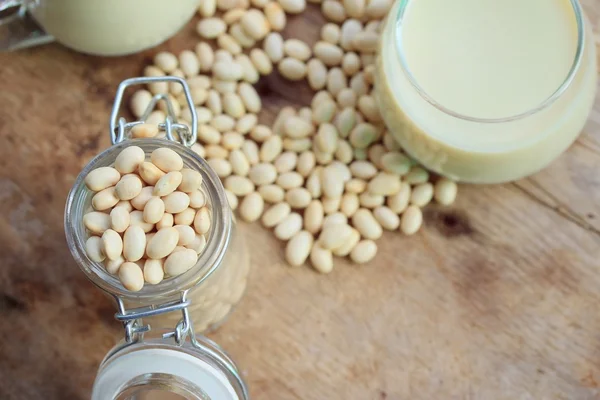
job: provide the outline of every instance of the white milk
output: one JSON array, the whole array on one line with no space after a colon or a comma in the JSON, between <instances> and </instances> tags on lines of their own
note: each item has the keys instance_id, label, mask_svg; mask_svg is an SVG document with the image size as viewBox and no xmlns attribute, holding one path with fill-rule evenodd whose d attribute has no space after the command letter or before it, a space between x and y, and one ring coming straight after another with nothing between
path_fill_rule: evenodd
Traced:
<instances>
[{"instance_id":1,"label":"white milk","mask_svg":"<svg viewBox=\"0 0 600 400\"><path fill-rule=\"evenodd\" d=\"M383 109L383 116L389 129L408 152L431 169L458 179L474 182L498 182L516 179L534 172L546 165L568 147L580 132L592 106L596 85L596 57L591 32L587 26L585 49L580 67L567 91L555 102L533 115L508 122L494 123L475 122L452 116L431 105L413 86L399 60L400 47L409 71L430 100L453 112L470 118L499 119L514 117L536 108L553 95L568 77L577 53L578 27L574 11L569 0L409 0L401 25L396 24L399 2L392 10L384 28L376 77L376 95Z\"/></svg>"},{"instance_id":2,"label":"white milk","mask_svg":"<svg viewBox=\"0 0 600 400\"><path fill-rule=\"evenodd\" d=\"M39 0L39 5L32 8L32 14L42 27L58 41L66 46L81 52L102 55L120 55L132 53L157 45L175 34L193 16L200 0Z\"/></svg>"}]
</instances>

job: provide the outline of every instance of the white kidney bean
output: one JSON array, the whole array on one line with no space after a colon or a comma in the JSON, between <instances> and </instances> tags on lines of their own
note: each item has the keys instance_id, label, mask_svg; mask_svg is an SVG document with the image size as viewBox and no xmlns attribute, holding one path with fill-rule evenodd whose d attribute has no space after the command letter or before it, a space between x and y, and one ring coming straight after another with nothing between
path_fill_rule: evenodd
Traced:
<instances>
[{"instance_id":1,"label":"white kidney bean","mask_svg":"<svg viewBox=\"0 0 600 400\"><path fill-rule=\"evenodd\" d=\"M312 123L307 121L300 117L296 116L291 116L283 123L283 130L286 136L294 139L298 139L307 137L312 135L315 131L314 127Z\"/></svg>"},{"instance_id":2,"label":"white kidney bean","mask_svg":"<svg viewBox=\"0 0 600 400\"><path fill-rule=\"evenodd\" d=\"M343 5L339 1L333 0L324 0L321 4L321 10L323 14L328 20L340 23L344 21L347 17L346 12Z\"/></svg>"},{"instance_id":3,"label":"white kidney bean","mask_svg":"<svg viewBox=\"0 0 600 400\"><path fill-rule=\"evenodd\" d=\"M307 72L307 67L305 63L299 60L289 57L287 57L280 61L278 65L278 69L282 76L289 80L293 81L297 81L302 79L306 76Z\"/></svg>"},{"instance_id":4,"label":"white kidney bean","mask_svg":"<svg viewBox=\"0 0 600 400\"><path fill-rule=\"evenodd\" d=\"M259 151L258 147L256 143L250 140L245 140L241 148L242 151L246 157L250 165L253 165L259 162Z\"/></svg>"},{"instance_id":5,"label":"white kidney bean","mask_svg":"<svg viewBox=\"0 0 600 400\"><path fill-rule=\"evenodd\" d=\"M115 260L122 255L123 248L123 241L120 235L115 231L111 229L107 229L102 235L102 250L106 257L110 260Z\"/></svg>"},{"instance_id":6,"label":"white kidney bean","mask_svg":"<svg viewBox=\"0 0 600 400\"><path fill-rule=\"evenodd\" d=\"M322 200L323 207L326 214L329 214L334 213L338 211L341 203L341 197L324 197Z\"/></svg>"},{"instance_id":7,"label":"white kidney bean","mask_svg":"<svg viewBox=\"0 0 600 400\"><path fill-rule=\"evenodd\" d=\"M361 179L355 178L351 178L345 185L345 190L350 193L360 194L364 192L365 191L367 186L367 182Z\"/></svg>"},{"instance_id":8,"label":"white kidney bean","mask_svg":"<svg viewBox=\"0 0 600 400\"><path fill-rule=\"evenodd\" d=\"M185 192L175 191L166 196L162 198L165 206L165 210L167 213L176 214L182 212L187 209L190 203L189 197Z\"/></svg>"},{"instance_id":9,"label":"white kidney bean","mask_svg":"<svg viewBox=\"0 0 600 400\"><path fill-rule=\"evenodd\" d=\"M159 179L159 180L154 187L152 193L155 196L165 196L175 191L182 181L182 176L181 172L177 171L169 172Z\"/></svg>"},{"instance_id":10,"label":"white kidney bean","mask_svg":"<svg viewBox=\"0 0 600 400\"><path fill-rule=\"evenodd\" d=\"M258 191L265 201L271 203L277 203L283 201L285 193L282 187L272 184L267 185L259 186Z\"/></svg>"},{"instance_id":11,"label":"white kidney bean","mask_svg":"<svg viewBox=\"0 0 600 400\"><path fill-rule=\"evenodd\" d=\"M235 195L231 192L229 190L225 190L225 192L227 199L229 205L232 210L236 210L238 206L239 202L239 201L236 195Z\"/></svg>"},{"instance_id":12,"label":"white kidney bean","mask_svg":"<svg viewBox=\"0 0 600 400\"><path fill-rule=\"evenodd\" d=\"M326 99L318 103L313 104L313 122L318 125L332 121L335 115L336 109L336 104L332 99Z\"/></svg>"},{"instance_id":13,"label":"white kidney bean","mask_svg":"<svg viewBox=\"0 0 600 400\"><path fill-rule=\"evenodd\" d=\"M285 256L287 262L292 266L299 266L305 263L310 253L314 240L311 233L307 231L300 231L294 235L286 245Z\"/></svg>"},{"instance_id":14,"label":"white kidney bean","mask_svg":"<svg viewBox=\"0 0 600 400\"><path fill-rule=\"evenodd\" d=\"M270 26L268 21L264 14L260 11L256 9L250 9L243 14L240 20L240 23L244 31L251 37L256 40L261 40L268 34L270 30Z\"/></svg>"},{"instance_id":15,"label":"white kidney bean","mask_svg":"<svg viewBox=\"0 0 600 400\"><path fill-rule=\"evenodd\" d=\"M100 237L96 236L90 236L87 240L85 245L86 253L91 260L95 262L102 262L106 257L103 247L103 241Z\"/></svg>"},{"instance_id":16,"label":"white kidney bean","mask_svg":"<svg viewBox=\"0 0 600 400\"><path fill-rule=\"evenodd\" d=\"M189 194L190 200L190 207L195 208L200 208L206 205L206 197L203 191L201 190L197 190Z\"/></svg>"},{"instance_id":17,"label":"white kidney bean","mask_svg":"<svg viewBox=\"0 0 600 400\"><path fill-rule=\"evenodd\" d=\"M256 113L260 112L262 108L262 102L256 90L253 86L245 82L241 82L238 87L238 92L244 105L249 112ZM257 123L255 118L253 126Z\"/></svg>"},{"instance_id":18,"label":"white kidney bean","mask_svg":"<svg viewBox=\"0 0 600 400\"><path fill-rule=\"evenodd\" d=\"M162 259L172 253L179 241L179 231L174 227L170 227L159 230L148 242L146 252L149 258L156 259Z\"/></svg>"},{"instance_id":19,"label":"white kidney bean","mask_svg":"<svg viewBox=\"0 0 600 400\"><path fill-rule=\"evenodd\" d=\"M435 185L434 195L435 199L439 204L445 205L449 205L455 202L457 192L457 184L453 181L447 178L440 178Z\"/></svg>"},{"instance_id":20,"label":"white kidney bean","mask_svg":"<svg viewBox=\"0 0 600 400\"><path fill-rule=\"evenodd\" d=\"M107 210L116 205L120 200L116 193L115 187L110 187L97 192L92 198L92 206L95 210L100 211Z\"/></svg>"},{"instance_id":21,"label":"white kidney bean","mask_svg":"<svg viewBox=\"0 0 600 400\"><path fill-rule=\"evenodd\" d=\"M275 204L265 211L262 217L262 223L266 228L271 228L277 225L285 218L291 213L291 208L289 204L282 202L278 202L280 203Z\"/></svg>"},{"instance_id":22,"label":"white kidney bean","mask_svg":"<svg viewBox=\"0 0 600 400\"><path fill-rule=\"evenodd\" d=\"M131 212L130 213L130 226L137 226L141 227L144 232L147 233L151 231L154 227L154 224L148 223L144 221L143 215L143 211L136 210Z\"/></svg>"},{"instance_id":23,"label":"white kidney bean","mask_svg":"<svg viewBox=\"0 0 600 400\"><path fill-rule=\"evenodd\" d=\"M310 253L310 257L311 263L315 269L319 272L324 274L329 273L333 270L333 259L331 250L321 248L318 242L313 245Z\"/></svg>"},{"instance_id":24,"label":"white kidney bean","mask_svg":"<svg viewBox=\"0 0 600 400\"><path fill-rule=\"evenodd\" d=\"M304 188L299 187L297 188L293 188L288 191L285 196L286 201L292 208L297 209L303 209L307 207L310 203L312 199L310 192Z\"/></svg>"},{"instance_id":25,"label":"white kidney bean","mask_svg":"<svg viewBox=\"0 0 600 400\"><path fill-rule=\"evenodd\" d=\"M356 245L360 240L360 234L357 229L351 228L351 234L343 244L332 252L335 256L342 257L349 255Z\"/></svg>"},{"instance_id":26,"label":"white kidney bean","mask_svg":"<svg viewBox=\"0 0 600 400\"><path fill-rule=\"evenodd\" d=\"M322 167L316 167L309 176L306 181L306 188L311 194L313 198L319 198L322 192L321 183Z\"/></svg>"},{"instance_id":27,"label":"white kidney bean","mask_svg":"<svg viewBox=\"0 0 600 400\"><path fill-rule=\"evenodd\" d=\"M158 148L151 153L151 160L153 164L154 164L164 172L179 171L183 168L183 161L181 157L174 151L168 148Z\"/></svg>"},{"instance_id":28,"label":"white kidney bean","mask_svg":"<svg viewBox=\"0 0 600 400\"><path fill-rule=\"evenodd\" d=\"M149 185L155 185L161 177L165 175L165 173L157 167L151 162L142 162L138 168L138 172L143 181Z\"/></svg>"},{"instance_id":29,"label":"white kidney bean","mask_svg":"<svg viewBox=\"0 0 600 400\"><path fill-rule=\"evenodd\" d=\"M172 214L166 213L164 213L162 217L155 225L156 229L158 230L166 228L171 227L173 226L175 222L175 218ZM192 221L194 216L196 211L192 210ZM183 213L178 214L179 215Z\"/></svg>"},{"instance_id":30,"label":"white kidney bean","mask_svg":"<svg viewBox=\"0 0 600 400\"><path fill-rule=\"evenodd\" d=\"M149 200L153 195L154 190L154 186L147 186L143 187L139 195L134 198L130 202L131 206L137 210L142 211Z\"/></svg>"},{"instance_id":31,"label":"white kidney bean","mask_svg":"<svg viewBox=\"0 0 600 400\"><path fill-rule=\"evenodd\" d=\"M352 228L345 224L328 224L330 225L324 226L319 236L318 243L322 248L329 250L334 250L342 246L352 233Z\"/></svg>"},{"instance_id":32,"label":"white kidney bean","mask_svg":"<svg viewBox=\"0 0 600 400\"><path fill-rule=\"evenodd\" d=\"M271 32L267 36L263 42L263 46L264 52L267 55L271 62L276 63L282 59L284 54L283 47L284 42L282 37L279 33L275 32ZM260 72L261 68L253 58L253 62ZM270 64L272 70L272 65Z\"/></svg>"},{"instance_id":33,"label":"white kidney bean","mask_svg":"<svg viewBox=\"0 0 600 400\"><path fill-rule=\"evenodd\" d=\"M270 25L271 29L277 31L281 31L285 26L287 21L285 12L284 11L280 4L274 1L269 1L264 7L264 12L267 19Z\"/></svg>"},{"instance_id":34,"label":"white kidney bean","mask_svg":"<svg viewBox=\"0 0 600 400\"><path fill-rule=\"evenodd\" d=\"M260 160L264 162L272 162L282 151L282 140L280 136L273 135L263 143L260 149Z\"/></svg>"},{"instance_id":35,"label":"white kidney bean","mask_svg":"<svg viewBox=\"0 0 600 400\"><path fill-rule=\"evenodd\" d=\"M220 178L224 178L232 174L232 166L229 161L221 158L212 158L207 161L209 165Z\"/></svg>"},{"instance_id":36,"label":"white kidney bean","mask_svg":"<svg viewBox=\"0 0 600 400\"><path fill-rule=\"evenodd\" d=\"M134 174L126 174L128 175L123 175L119 182L115 185L115 192L117 196L120 200L130 200L139 195L142 189L142 182L138 175Z\"/></svg>"},{"instance_id":37,"label":"white kidney bean","mask_svg":"<svg viewBox=\"0 0 600 400\"><path fill-rule=\"evenodd\" d=\"M211 220L210 215L207 208L204 207L197 211L194 220L194 229L198 234L203 235L207 233L210 229L211 224Z\"/></svg>"},{"instance_id":38,"label":"white kidney bean","mask_svg":"<svg viewBox=\"0 0 600 400\"><path fill-rule=\"evenodd\" d=\"M323 221L323 228L327 227L326 226L338 224L343 224L347 225L348 223L348 219L343 213L339 212L333 212L325 217Z\"/></svg>"},{"instance_id":39,"label":"white kidney bean","mask_svg":"<svg viewBox=\"0 0 600 400\"><path fill-rule=\"evenodd\" d=\"M403 213L401 219L401 223L400 228L402 232L406 235L411 235L417 232L421 226L423 217L422 212L420 208L414 205L409 205Z\"/></svg>"},{"instance_id":40,"label":"white kidney bean","mask_svg":"<svg viewBox=\"0 0 600 400\"><path fill-rule=\"evenodd\" d=\"M424 184L419 184L413 187L410 199L411 204L415 205L419 207L423 207L429 203L432 199L434 194L434 189L432 183L422 183Z\"/></svg>"},{"instance_id":41,"label":"white kidney bean","mask_svg":"<svg viewBox=\"0 0 600 400\"><path fill-rule=\"evenodd\" d=\"M387 197L387 205L393 212L397 214L401 214L405 210L409 203L411 196L411 185L405 182L402 182L399 192L391 196Z\"/></svg>"},{"instance_id":42,"label":"white kidney bean","mask_svg":"<svg viewBox=\"0 0 600 400\"><path fill-rule=\"evenodd\" d=\"M379 172L368 184L368 190L371 194L389 196L393 195L399 192L401 187L400 179L398 175L391 174L384 172Z\"/></svg>"},{"instance_id":43,"label":"white kidney bean","mask_svg":"<svg viewBox=\"0 0 600 400\"><path fill-rule=\"evenodd\" d=\"M315 154L309 151L305 151L300 154L297 159L296 171L303 177L306 178L313 170L316 163Z\"/></svg>"},{"instance_id":44,"label":"white kidney bean","mask_svg":"<svg viewBox=\"0 0 600 400\"><path fill-rule=\"evenodd\" d=\"M326 197L332 198L339 197L343 194L344 188L344 182L338 168L332 165L329 165L323 169L321 176L321 186L324 193Z\"/></svg>"},{"instance_id":45,"label":"white kidney bean","mask_svg":"<svg viewBox=\"0 0 600 400\"><path fill-rule=\"evenodd\" d=\"M136 226L131 225L125 232L123 238L123 254L124 258L128 261L134 262L140 260L144 256L146 244L146 238L144 230L140 226L134 225Z\"/></svg>"},{"instance_id":46,"label":"white kidney bean","mask_svg":"<svg viewBox=\"0 0 600 400\"><path fill-rule=\"evenodd\" d=\"M408 183L412 185L420 184L425 183L429 180L429 174L426 170L421 167L417 166L413 166L409 172L405 175L404 180Z\"/></svg>"},{"instance_id":47,"label":"white kidney bean","mask_svg":"<svg viewBox=\"0 0 600 400\"><path fill-rule=\"evenodd\" d=\"M318 90L322 89L326 86L327 80L327 69L324 63L319 59L315 58L308 61L307 66L307 76L308 82L310 86L313 90Z\"/></svg>"},{"instance_id":48,"label":"white kidney bean","mask_svg":"<svg viewBox=\"0 0 600 400\"><path fill-rule=\"evenodd\" d=\"M215 17L213 18L204 18L199 21L196 27L198 33L202 38L209 39L215 39L220 35L224 33L227 27L224 21L221 19Z\"/></svg>"},{"instance_id":49,"label":"white kidney bean","mask_svg":"<svg viewBox=\"0 0 600 400\"><path fill-rule=\"evenodd\" d=\"M286 190L300 187L304 183L304 179L301 175L296 172L292 171L293 172L287 172L279 175L276 180L277 185L281 187Z\"/></svg>"},{"instance_id":50,"label":"white kidney bean","mask_svg":"<svg viewBox=\"0 0 600 400\"><path fill-rule=\"evenodd\" d=\"M206 245L206 240L205 236L201 235L195 235L195 237L186 247L193 250L198 254L200 254Z\"/></svg>"},{"instance_id":51,"label":"white kidney bean","mask_svg":"<svg viewBox=\"0 0 600 400\"><path fill-rule=\"evenodd\" d=\"M270 184L274 182L277 178L277 172L276 167L272 164L266 162L257 164L251 167L249 171L248 176L253 183L258 186L266 184Z\"/></svg>"},{"instance_id":52,"label":"white kidney bean","mask_svg":"<svg viewBox=\"0 0 600 400\"><path fill-rule=\"evenodd\" d=\"M134 262L123 262L118 271L118 275L121 282L126 289L135 292L139 291L143 288L144 280L144 276L142 271L140 267Z\"/></svg>"},{"instance_id":53,"label":"white kidney bean","mask_svg":"<svg viewBox=\"0 0 600 400\"><path fill-rule=\"evenodd\" d=\"M375 256L377 252L377 246L375 242L371 240L363 240L358 242L351 252L350 257L353 262L357 264L361 264L366 263L372 260Z\"/></svg>"},{"instance_id":54,"label":"white kidney bean","mask_svg":"<svg viewBox=\"0 0 600 400\"><path fill-rule=\"evenodd\" d=\"M144 264L143 271L144 280L148 283L153 284L157 284L161 282L164 277L164 273L162 260L146 259Z\"/></svg>"},{"instance_id":55,"label":"white kidney bean","mask_svg":"<svg viewBox=\"0 0 600 400\"><path fill-rule=\"evenodd\" d=\"M359 195L359 202L362 207L369 208L374 208L383 205L385 201L385 197L382 195L373 194L369 192L364 192Z\"/></svg>"},{"instance_id":56,"label":"white kidney bean","mask_svg":"<svg viewBox=\"0 0 600 400\"><path fill-rule=\"evenodd\" d=\"M194 239L196 235L195 231L191 226L187 225L175 225L173 228L177 230L179 234L177 245L180 246L186 246L191 243Z\"/></svg>"},{"instance_id":57,"label":"white kidney bean","mask_svg":"<svg viewBox=\"0 0 600 400\"><path fill-rule=\"evenodd\" d=\"M182 181L178 187L178 191L179 190L183 192L190 193L195 191L201 187L202 183L202 175L197 171L188 168L184 168L180 171L182 175Z\"/></svg>"},{"instance_id":58,"label":"white kidney bean","mask_svg":"<svg viewBox=\"0 0 600 400\"><path fill-rule=\"evenodd\" d=\"M350 107L346 107L340 112L335 116L334 124L338 130L339 135L343 138L347 138L352 130L356 124L356 114L354 108Z\"/></svg>"},{"instance_id":59,"label":"white kidney bean","mask_svg":"<svg viewBox=\"0 0 600 400\"><path fill-rule=\"evenodd\" d=\"M293 171L296 167L298 159L298 155L295 152L287 151L282 153L278 156L274 162L274 165L278 173L282 173L289 172Z\"/></svg>"},{"instance_id":60,"label":"white kidney bean","mask_svg":"<svg viewBox=\"0 0 600 400\"><path fill-rule=\"evenodd\" d=\"M195 250L189 249L183 249L183 250L175 252L169 255L166 260L164 264L164 270L167 276L177 276L182 274L192 268L196 263L198 259L198 256Z\"/></svg>"},{"instance_id":61,"label":"white kidney bean","mask_svg":"<svg viewBox=\"0 0 600 400\"><path fill-rule=\"evenodd\" d=\"M259 219L263 212L264 208L264 201L260 194L256 192L252 192L245 196L240 205L240 215L245 221L249 222L253 222Z\"/></svg>"},{"instance_id":62,"label":"white kidney bean","mask_svg":"<svg viewBox=\"0 0 600 400\"><path fill-rule=\"evenodd\" d=\"M278 239L287 241L293 236L301 230L302 226L302 217L297 213L293 212L287 216L275 227L274 234Z\"/></svg>"},{"instance_id":63,"label":"white kidney bean","mask_svg":"<svg viewBox=\"0 0 600 400\"><path fill-rule=\"evenodd\" d=\"M291 14L298 14L304 11L306 7L306 0L278 0L279 3L285 12Z\"/></svg>"},{"instance_id":64,"label":"white kidney bean","mask_svg":"<svg viewBox=\"0 0 600 400\"><path fill-rule=\"evenodd\" d=\"M83 217L83 223L86 229L87 229L93 234L99 235L103 234L106 230L111 228L111 218L108 214L101 212L93 211L86 213ZM117 209L124 210L121 206ZM128 217L130 215L125 211Z\"/></svg>"},{"instance_id":65,"label":"white kidney bean","mask_svg":"<svg viewBox=\"0 0 600 400\"><path fill-rule=\"evenodd\" d=\"M145 111L152 99L152 95L149 91L145 90L137 90L132 96L130 104L130 108L135 117L141 117Z\"/></svg>"},{"instance_id":66,"label":"white kidney bean","mask_svg":"<svg viewBox=\"0 0 600 400\"><path fill-rule=\"evenodd\" d=\"M121 174L115 168L109 167L100 167L89 172L84 181L86 185L89 189L93 191L98 192L112 186L116 185L121 178Z\"/></svg>"},{"instance_id":67,"label":"white kidney bean","mask_svg":"<svg viewBox=\"0 0 600 400\"><path fill-rule=\"evenodd\" d=\"M165 212L165 204L163 200L159 197L152 197L146 204L143 211L143 217L144 221L151 224L155 224L159 222L162 218Z\"/></svg>"},{"instance_id":68,"label":"white kidney bean","mask_svg":"<svg viewBox=\"0 0 600 400\"><path fill-rule=\"evenodd\" d=\"M373 209L373 214L375 218L384 229L392 231L396 230L400 225L400 219L396 213L389 208L384 206L380 206Z\"/></svg>"},{"instance_id":69,"label":"white kidney bean","mask_svg":"<svg viewBox=\"0 0 600 400\"><path fill-rule=\"evenodd\" d=\"M340 27L333 23L326 23L321 29L321 39L325 41L336 45L339 41L341 33Z\"/></svg>"},{"instance_id":70,"label":"white kidney bean","mask_svg":"<svg viewBox=\"0 0 600 400\"><path fill-rule=\"evenodd\" d=\"M244 135L248 133L252 130L256 129L258 120L257 116L253 114L247 114L241 118L236 122L236 126L235 128L238 133ZM241 96L245 103L247 108L251 111L248 104L241 93L241 89L244 85L240 85L239 91ZM263 127L264 127L270 130L271 129L263 125L257 125Z\"/></svg>"},{"instance_id":71,"label":"white kidney bean","mask_svg":"<svg viewBox=\"0 0 600 400\"><path fill-rule=\"evenodd\" d=\"M328 123L324 123L320 125L320 126L316 136L314 140L317 147L320 151L331 154L334 153L337 148L338 144L338 134L337 130L333 124Z\"/></svg>"},{"instance_id":72,"label":"white kidney bean","mask_svg":"<svg viewBox=\"0 0 600 400\"><path fill-rule=\"evenodd\" d=\"M117 274L121 265L123 264L125 260L121 255L117 259L113 260L105 259L104 263L105 265L106 270L111 274Z\"/></svg>"},{"instance_id":73,"label":"white kidney bean","mask_svg":"<svg viewBox=\"0 0 600 400\"><path fill-rule=\"evenodd\" d=\"M382 236L382 228L373 215L368 209L361 208L356 212L352 218L352 223L364 238L375 240Z\"/></svg>"}]
</instances>

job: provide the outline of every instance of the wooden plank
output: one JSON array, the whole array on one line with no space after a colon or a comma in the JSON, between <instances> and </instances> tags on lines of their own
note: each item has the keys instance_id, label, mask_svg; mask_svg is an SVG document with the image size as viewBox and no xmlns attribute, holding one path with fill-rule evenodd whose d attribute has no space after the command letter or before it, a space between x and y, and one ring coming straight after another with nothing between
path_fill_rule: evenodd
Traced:
<instances>
[{"instance_id":1,"label":"wooden plank","mask_svg":"<svg viewBox=\"0 0 600 400\"><path fill-rule=\"evenodd\" d=\"M457 203L449 209L428 208L424 230L409 239L397 233L385 233L375 262L360 268L341 261L330 276L320 276L308 268L289 269L283 262L282 244L258 224L241 226L249 247L253 270L246 297L224 326L210 336L228 350L240 364L255 399L329 399L597 399L600 374L600 318L595 308L600 299L600 96L582 135L569 151L541 173L516 183L498 186L462 186ZM65 197L82 165L108 145L108 118L117 84L127 77L136 76L159 48L178 52L197 43L191 22L181 34L156 49L137 55L119 58L93 58L53 45L0 56L0 327L0 399L87 399L99 361L122 334L111 304L84 277L71 258L63 238L62 218ZM312 94L304 83L290 83L273 74L258 84L266 108L260 119L268 124L283 105L303 106L309 103ZM284 36L316 41L323 18L313 5L307 13L291 18ZM596 0L583 0L583 5L596 29L600 28L600 6Z\"/></svg>"}]
</instances>

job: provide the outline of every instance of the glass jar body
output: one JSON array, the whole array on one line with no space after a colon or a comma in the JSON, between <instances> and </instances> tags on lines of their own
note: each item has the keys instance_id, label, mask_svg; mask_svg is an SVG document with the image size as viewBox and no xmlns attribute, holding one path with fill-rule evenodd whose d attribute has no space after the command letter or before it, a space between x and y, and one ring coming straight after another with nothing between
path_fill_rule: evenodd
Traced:
<instances>
[{"instance_id":1,"label":"glass jar body","mask_svg":"<svg viewBox=\"0 0 600 400\"><path fill-rule=\"evenodd\" d=\"M42 27L60 43L70 48L81 52L98 55L122 55L134 53L158 45L178 32L186 22L190 20L197 8L200 0L179 0L175 1L157 0L47 0L36 0L29 8L33 16Z\"/></svg>"},{"instance_id":2,"label":"glass jar body","mask_svg":"<svg viewBox=\"0 0 600 400\"><path fill-rule=\"evenodd\" d=\"M187 291L187 299L191 302L188 309L194 328L198 332L214 327L224 320L233 307L241 298L244 292L249 271L249 262L243 238L236 234L235 221L219 179L206 163L188 148L174 142L158 139L136 139L126 141L112 147L100 154L86 166L77 179L68 197L65 215L65 228L68 244L74 258L88 278L109 294L120 299L127 310L149 306L156 306L180 299L183 292ZM85 251L85 242L90 234L83 225L83 214L91 209L91 200L93 193L87 189L83 180L91 170L100 167L113 165L116 156L125 148L133 145L142 147L148 159L152 151L160 147L170 148L182 156L185 167L199 171L203 177L202 188L206 196L208 209L211 216L211 225L205 247L199 257L195 266L181 275L166 279L155 285L146 284L139 292L131 292L124 288L116 276L108 273L103 264L90 261ZM158 328L173 329L181 317L181 313L172 312L144 318L144 322Z\"/></svg>"},{"instance_id":3,"label":"glass jar body","mask_svg":"<svg viewBox=\"0 0 600 400\"><path fill-rule=\"evenodd\" d=\"M407 153L431 170L457 180L474 183L497 183L515 180L537 172L559 156L579 135L593 105L597 80L596 50L589 22L584 19L585 41L580 63L570 84L558 98L547 106L521 118L499 122L481 122L456 117L437 107L424 97L412 83L400 60L397 29L402 25L398 18L399 8L403 2L397 2L390 12L383 28L375 72L375 96L388 129ZM476 132L476 135L466 135L465 132Z\"/></svg>"}]
</instances>

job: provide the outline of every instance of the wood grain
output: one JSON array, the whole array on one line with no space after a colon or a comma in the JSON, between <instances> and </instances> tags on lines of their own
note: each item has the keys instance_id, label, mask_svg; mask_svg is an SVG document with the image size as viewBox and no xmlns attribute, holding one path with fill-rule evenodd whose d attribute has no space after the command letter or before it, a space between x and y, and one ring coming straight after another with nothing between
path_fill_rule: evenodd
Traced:
<instances>
[{"instance_id":1,"label":"wood grain","mask_svg":"<svg viewBox=\"0 0 600 400\"><path fill-rule=\"evenodd\" d=\"M283 245L258 224L241 226L250 246L253 270L247 296L222 328L210 335L240 363L254 399L275 400L526 399L600 399L600 317L596 308L600 300L600 96L582 135L569 151L538 175L515 183L499 186L461 186L458 202L449 209L430 207L426 213L426 227L410 239L397 233L385 233L377 260L362 268L340 261L331 275L322 277L308 268L289 269L283 262ZM76 175L92 156L108 146L108 118L116 86L122 79L137 75L159 48L178 52L196 44L192 22L179 36L144 54L120 58L95 58L74 53L56 45L0 55L0 368L0 399L87 399L100 359L123 333L110 302L84 278L67 251L62 224L64 201ZM274 73L257 84L266 106L260 120L269 123L282 105L307 105L312 93L304 83L288 83ZM291 18L284 36L316 41L323 19L313 6L304 15ZM595 0L581 1L597 31L600 25L600 4Z\"/></svg>"}]
</instances>

